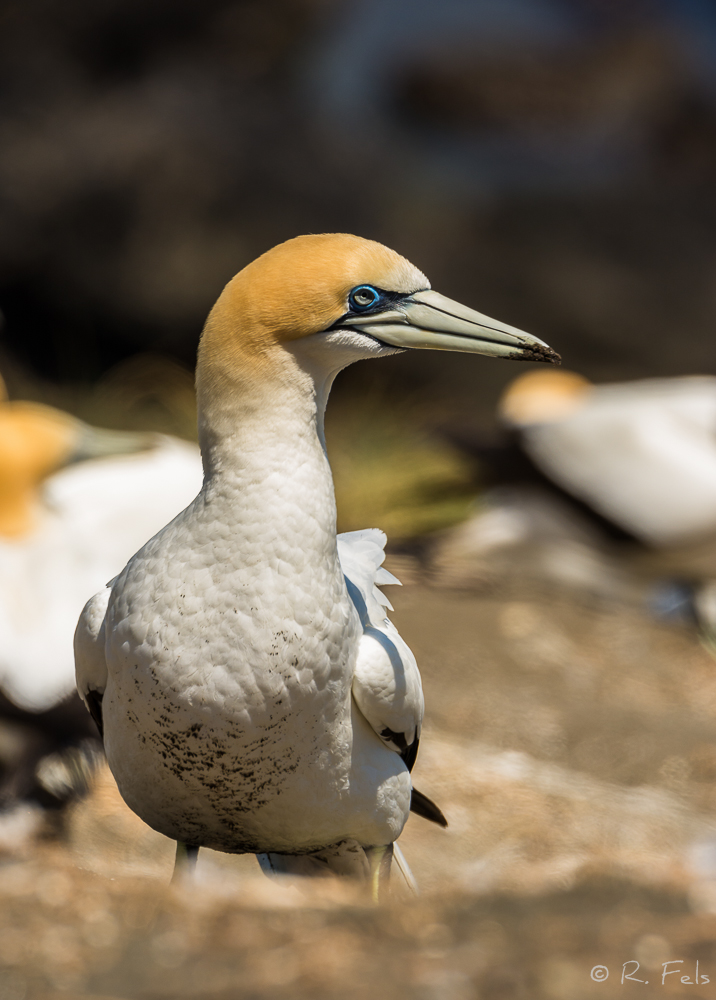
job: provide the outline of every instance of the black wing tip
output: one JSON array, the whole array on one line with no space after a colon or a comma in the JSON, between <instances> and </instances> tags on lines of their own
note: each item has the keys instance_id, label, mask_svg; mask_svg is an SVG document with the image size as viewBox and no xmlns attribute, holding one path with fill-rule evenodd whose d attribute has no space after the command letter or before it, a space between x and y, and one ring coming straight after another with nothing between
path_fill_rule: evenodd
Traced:
<instances>
[{"instance_id":1,"label":"black wing tip","mask_svg":"<svg viewBox=\"0 0 716 1000\"><path fill-rule=\"evenodd\" d=\"M409 745L401 752L401 756L409 772L412 771L416 761L419 745L419 736L416 736L412 743Z\"/></svg>"},{"instance_id":2,"label":"black wing tip","mask_svg":"<svg viewBox=\"0 0 716 1000\"><path fill-rule=\"evenodd\" d=\"M411 797L410 810L428 820L444 828L448 828L448 821L438 806L428 797L413 787Z\"/></svg>"},{"instance_id":3,"label":"black wing tip","mask_svg":"<svg viewBox=\"0 0 716 1000\"><path fill-rule=\"evenodd\" d=\"M392 745L397 749L401 758L405 764L409 772L413 769L417 756L419 745L419 737L417 733L412 743L408 745L405 734L396 732L387 727L380 732L381 738Z\"/></svg>"},{"instance_id":4,"label":"black wing tip","mask_svg":"<svg viewBox=\"0 0 716 1000\"><path fill-rule=\"evenodd\" d=\"M90 714L96 725L99 732L100 738L103 742L103 723L102 706L103 694L93 690L89 690L86 694L86 703Z\"/></svg>"}]
</instances>

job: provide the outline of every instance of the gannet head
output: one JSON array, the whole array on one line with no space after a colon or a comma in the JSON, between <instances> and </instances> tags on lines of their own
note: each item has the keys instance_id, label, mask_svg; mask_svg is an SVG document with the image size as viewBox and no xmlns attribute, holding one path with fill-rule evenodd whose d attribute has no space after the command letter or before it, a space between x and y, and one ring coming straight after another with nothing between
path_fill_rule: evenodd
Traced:
<instances>
[{"instance_id":1,"label":"gannet head","mask_svg":"<svg viewBox=\"0 0 716 1000\"><path fill-rule=\"evenodd\" d=\"M147 449L156 443L155 435L105 430L92 427L67 413L39 403L21 401L7 402L4 384L0 378L2 395L0 399L0 537L19 538L33 530L37 523L42 484L47 477L73 462Z\"/></svg>"},{"instance_id":2,"label":"gannet head","mask_svg":"<svg viewBox=\"0 0 716 1000\"><path fill-rule=\"evenodd\" d=\"M517 378L509 385L498 404L498 414L504 422L515 427L525 427L535 424L557 422L577 411L586 401L592 390L592 384L584 377L574 372L549 370L529 372Z\"/></svg>"},{"instance_id":3,"label":"gannet head","mask_svg":"<svg viewBox=\"0 0 716 1000\"><path fill-rule=\"evenodd\" d=\"M337 367L358 359L412 348L455 351L507 358L559 363L559 356L538 338L472 310L433 291L426 276L399 254L376 242L345 234L327 234L297 237L279 245L252 262L228 283L208 318L199 351L199 384L211 369L239 376L244 370L269 363L277 347L289 348L304 339L315 338L312 346L341 353L344 359Z\"/></svg>"}]
</instances>

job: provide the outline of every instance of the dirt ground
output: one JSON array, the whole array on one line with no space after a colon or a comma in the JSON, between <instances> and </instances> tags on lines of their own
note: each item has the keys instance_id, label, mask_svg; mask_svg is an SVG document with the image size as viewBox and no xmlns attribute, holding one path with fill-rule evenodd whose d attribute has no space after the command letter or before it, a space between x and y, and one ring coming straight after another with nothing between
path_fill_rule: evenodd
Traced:
<instances>
[{"instance_id":1,"label":"dirt ground","mask_svg":"<svg viewBox=\"0 0 716 1000\"><path fill-rule=\"evenodd\" d=\"M292 1000L296 998L415 998L419 1000L573 1000L627 996L716 997L716 661L691 627L654 623L644 612L617 602L597 601L563 588L458 589L414 575L411 583L389 593L396 607L394 620L417 654L426 687L427 721L414 778L416 786L439 802L451 823L445 832L414 816L400 841L423 892L412 898L395 870L390 897L375 908L360 888L331 880L288 885L265 879L253 858L201 853L195 884L169 885L174 847L135 818L120 800L108 771L100 771L91 794L71 810L63 837L8 838L0 862L0 999L85 998Z\"/></svg>"}]
</instances>

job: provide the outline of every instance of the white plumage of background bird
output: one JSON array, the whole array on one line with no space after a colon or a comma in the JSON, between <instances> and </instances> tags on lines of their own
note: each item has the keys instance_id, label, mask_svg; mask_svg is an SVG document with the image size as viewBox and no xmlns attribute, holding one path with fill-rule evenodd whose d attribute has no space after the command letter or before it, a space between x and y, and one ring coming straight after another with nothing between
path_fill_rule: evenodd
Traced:
<instances>
[{"instance_id":1,"label":"white plumage of background bird","mask_svg":"<svg viewBox=\"0 0 716 1000\"><path fill-rule=\"evenodd\" d=\"M8 720L28 737L3 765L0 783L0 807L37 792L35 769L42 758L91 734L76 696L72 639L77 619L89 590L102 586L115 574L142 542L189 502L201 485L202 471L197 447L167 436L100 430L54 408L34 403L1 401L0 406L0 720Z\"/></svg>"},{"instance_id":2,"label":"white plumage of background bird","mask_svg":"<svg viewBox=\"0 0 716 1000\"><path fill-rule=\"evenodd\" d=\"M372 875L374 890L408 817L413 793L409 774L417 749L424 705L415 659L386 617L379 584L391 582L381 568L385 538L378 530L337 535L333 483L324 445L323 413L334 376L348 364L416 347L554 362L558 357L541 341L437 294L418 268L382 245L342 233L290 239L251 263L226 286L208 319L200 342L197 370L199 433L205 473L204 487L194 501L136 554L109 587L87 602L75 638L78 689L103 730L106 756L124 800L148 825L195 851L202 846L235 853L256 853L268 870L303 871L307 865Z\"/></svg>"},{"instance_id":3,"label":"white plumage of background bird","mask_svg":"<svg viewBox=\"0 0 716 1000\"><path fill-rule=\"evenodd\" d=\"M637 539L654 548L685 544L716 533L716 377L704 376L649 379L634 382L594 385L573 372L532 372L513 381L500 403L501 419L519 432L521 446L538 468L556 484Z\"/></svg>"}]
</instances>

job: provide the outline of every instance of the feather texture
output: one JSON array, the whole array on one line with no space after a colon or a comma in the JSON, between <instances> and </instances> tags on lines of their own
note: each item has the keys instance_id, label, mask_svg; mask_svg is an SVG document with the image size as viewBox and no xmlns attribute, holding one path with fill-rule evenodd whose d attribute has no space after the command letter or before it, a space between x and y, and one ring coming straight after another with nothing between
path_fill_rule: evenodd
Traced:
<instances>
[{"instance_id":1,"label":"feather texture","mask_svg":"<svg viewBox=\"0 0 716 1000\"><path fill-rule=\"evenodd\" d=\"M353 696L361 712L379 737L392 749L403 756L419 739L424 707L421 680L415 657L385 613L385 608L393 608L378 586L379 581L382 585L401 583L382 566L385 556L386 535L378 529L365 529L338 535L338 551L349 594L360 617L363 633L360 639L352 686ZM414 753L408 767L414 762Z\"/></svg>"}]
</instances>

